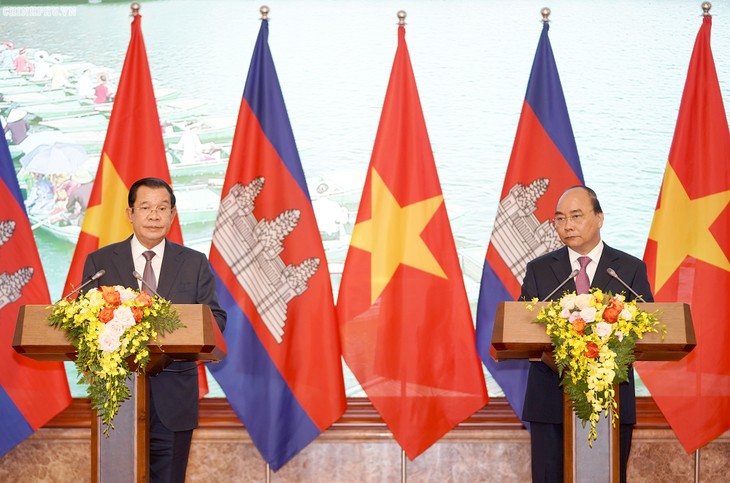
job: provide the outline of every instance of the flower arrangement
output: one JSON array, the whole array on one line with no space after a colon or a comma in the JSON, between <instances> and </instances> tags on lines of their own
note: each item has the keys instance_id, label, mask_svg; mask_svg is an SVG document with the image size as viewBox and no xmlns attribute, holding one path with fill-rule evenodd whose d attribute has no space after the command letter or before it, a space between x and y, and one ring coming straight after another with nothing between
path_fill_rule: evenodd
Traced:
<instances>
[{"instance_id":1,"label":"flower arrangement","mask_svg":"<svg viewBox=\"0 0 730 483\"><path fill-rule=\"evenodd\" d=\"M51 326L62 329L77 351L76 366L80 382L88 385L87 391L93 407L101 418L105 435L109 436L109 430L114 428L112 422L122 403L131 397L125 381L134 370L143 374L150 357L147 342L184 326L168 300L119 286L103 286L99 289L92 289L73 300L63 299L52 306L49 321Z\"/></svg>"},{"instance_id":2,"label":"flower arrangement","mask_svg":"<svg viewBox=\"0 0 730 483\"><path fill-rule=\"evenodd\" d=\"M593 289L587 294L566 293L560 300L547 303L539 312L535 322L545 324L554 348L553 355L563 387L572 402L574 411L584 425L589 422L591 427L588 437L590 447L597 436L596 425L602 412L606 418L610 409L614 408L612 426L619 418L613 385L628 381L629 365L634 362L634 351L636 343L647 332L666 333L666 327L659 322L656 314L642 311L635 301L627 301L623 294L604 293L599 289ZM533 310L537 299L533 299L528 305L528 309Z\"/></svg>"}]
</instances>

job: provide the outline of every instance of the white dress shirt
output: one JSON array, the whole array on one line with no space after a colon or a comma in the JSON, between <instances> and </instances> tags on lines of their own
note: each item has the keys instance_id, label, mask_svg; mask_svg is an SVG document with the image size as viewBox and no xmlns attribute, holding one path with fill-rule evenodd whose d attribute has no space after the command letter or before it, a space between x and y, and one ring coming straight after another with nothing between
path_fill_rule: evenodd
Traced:
<instances>
[{"instance_id":1,"label":"white dress shirt","mask_svg":"<svg viewBox=\"0 0 730 483\"><path fill-rule=\"evenodd\" d=\"M604 244L601 240L588 254L582 255L568 247L568 252L572 270L580 269L580 263L577 259L582 256L588 256L591 260L586 267L586 271L591 285L603 250Z\"/></svg>"},{"instance_id":2,"label":"white dress shirt","mask_svg":"<svg viewBox=\"0 0 730 483\"><path fill-rule=\"evenodd\" d=\"M151 250L155 252L155 257L151 258L151 262L155 277L156 285L159 286L159 279L165 247L165 240L151 249L144 247L134 235L131 241L131 248L134 265L135 270L142 276L144 273L144 268L146 263L146 259L143 254L146 251ZM139 290L143 289L141 281L139 283Z\"/></svg>"}]
</instances>

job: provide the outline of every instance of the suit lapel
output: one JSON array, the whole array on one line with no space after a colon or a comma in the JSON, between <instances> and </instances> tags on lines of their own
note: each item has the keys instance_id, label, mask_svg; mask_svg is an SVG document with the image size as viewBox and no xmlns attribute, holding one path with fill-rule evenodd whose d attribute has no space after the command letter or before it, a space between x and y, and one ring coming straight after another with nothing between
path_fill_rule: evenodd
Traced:
<instances>
[{"instance_id":1,"label":"suit lapel","mask_svg":"<svg viewBox=\"0 0 730 483\"><path fill-rule=\"evenodd\" d=\"M569 276L572 271L567 247L563 247L554 254L553 261L550 266L556 278L555 286L561 283ZM564 291L575 291L576 289L574 279L567 282L562 289L560 289L556 296L560 296Z\"/></svg>"},{"instance_id":2,"label":"suit lapel","mask_svg":"<svg viewBox=\"0 0 730 483\"><path fill-rule=\"evenodd\" d=\"M132 288L136 288L139 286L139 282L134 277L133 273L135 269L131 248L131 237L124 242L117 245L114 251L115 255L112 262L117 272L118 278L124 287Z\"/></svg>"},{"instance_id":3,"label":"suit lapel","mask_svg":"<svg viewBox=\"0 0 730 483\"><path fill-rule=\"evenodd\" d=\"M169 298L170 291L173 285L173 281L177 279L178 274L184 262L183 251L181 246L165 240L165 251L162 262L161 270L158 283L157 291L162 297Z\"/></svg>"},{"instance_id":4,"label":"suit lapel","mask_svg":"<svg viewBox=\"0 0 730 483\"><path fill-rule=\"evenodd\" d=\"M613 279L607 272L607 268L611 268L618 272L620 271L620 258L616 250L613 249L604 243L604 248L595 273L591 286L606 291L608 285Z\"/></svg>"}]
</instances>

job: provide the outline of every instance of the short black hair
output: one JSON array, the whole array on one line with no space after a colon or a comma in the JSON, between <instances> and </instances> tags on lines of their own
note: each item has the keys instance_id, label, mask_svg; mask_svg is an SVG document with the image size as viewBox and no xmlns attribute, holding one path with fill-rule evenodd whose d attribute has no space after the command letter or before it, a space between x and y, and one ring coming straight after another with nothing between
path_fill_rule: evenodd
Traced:
<instances>
[{"instance_id":1,"label":"short black hair","mask_svg":"<svg viewBox=\"0 0 730 483\"><path fill-rule=\"evenodd\" d=\"M603 213L601 206L596 193L593 189L583 185L575 185L567 189L566 189L564 193L573 189L582 189L588 193L591 200L593 211L597 214Z\"/></svg>"},{"instance_id":2,"label":"short black hair","mask_svg":"<svg viewBox=\"0 0 730 483\"><path fill-rule=\"evenodd\" d=\"M128 195L128 204L129 208L133 208L136 201L137 190L141 186L145 186L151 188L165 188L168 192L170 194L171 208L174 208L176 203L176 198L170 185L165 181L159 178L149 177L140 179L134 182L130 188Z\"/></svg>"}]
</instances>

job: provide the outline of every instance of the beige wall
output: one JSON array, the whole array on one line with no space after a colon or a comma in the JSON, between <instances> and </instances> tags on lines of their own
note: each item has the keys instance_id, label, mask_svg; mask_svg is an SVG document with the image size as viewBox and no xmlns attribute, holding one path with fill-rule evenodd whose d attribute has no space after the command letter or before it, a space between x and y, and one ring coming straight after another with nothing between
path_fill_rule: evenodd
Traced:
<instances>
[{"instance_id":1,"label":"beige wall","mask_svg":"<svg viewBox=\"0 0 730 483\"><path fill-rule=\"evenodd\" d=\"M529 436L506 407L505 401L495 398L488 406L447 435L414 461L406 461L407 482L529 482ZM278 472L271 475L271 482L399 482L401 477L401 451L368 402L351 402L347 414L334 427L323 434ZM55 420L0 459L0 482L90 482L90 431L82 416L83 412L78 406L66 417ZM245 482L266 481L266 467L243 427L235 419L224 401L204 402L200 429L195 432L187 481ZM630 482L694 482L694 454L686 454L672 432L653 410L640 407L640 420L635 432L628 478ZM730 464L730 431L701 449L700 473L702 482L724 481Z\"/></svg>"}]
</instances>

